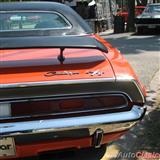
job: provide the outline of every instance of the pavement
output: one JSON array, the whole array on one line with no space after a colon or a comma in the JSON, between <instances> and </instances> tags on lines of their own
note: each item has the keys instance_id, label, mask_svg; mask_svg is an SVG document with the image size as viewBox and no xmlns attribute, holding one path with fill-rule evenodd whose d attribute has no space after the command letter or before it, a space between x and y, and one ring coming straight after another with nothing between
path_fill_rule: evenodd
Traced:
<instances>
[{"instance_id":1,"label":"pavement","mask_svg":"<svg viewBox=\"0 0 160 160\"><path fill-rule=\"evenodd\" d=\"M109 29L103 32L98 33L99 35L103 37L104 36L112 35L114 33L113 29Z\"/></svg>"}]
</instances>

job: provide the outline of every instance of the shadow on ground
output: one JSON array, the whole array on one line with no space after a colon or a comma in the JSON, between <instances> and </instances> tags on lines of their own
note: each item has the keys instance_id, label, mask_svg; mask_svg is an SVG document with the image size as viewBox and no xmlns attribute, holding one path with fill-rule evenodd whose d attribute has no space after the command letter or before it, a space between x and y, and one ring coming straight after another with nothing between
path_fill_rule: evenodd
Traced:
<instances>
[{"instance_id":1,"label":"shadow on ground","mask_svg":"<svg viewBox=\"0 0 160 160\"><path fill-rule=\"evenodd\" d=\"M124 54L138 54L144 52L144 51L149 52L156 52L160 51L160 33L149 32L144 35L139 35L133 34L130 36L123 34L117 34L113 36L113 34L105 37L105 40L112 44L113 46L117 48Z\"/></svg>"},{"instance_id":2,"label":"shadow on ground","mask_svg":"<svg viewBox=\"0 0 160 160\"><path fill-rule=\"evenodd\" d=\"M116 158L112 158L109 160L138 160L142 158L143 157L139 158L135 156L137 152L149 154L159 153L160 155L160 94L158 98L158 99L148 101L147 104L152 105L152 107L156 106L157 107L150 112L149 112L141 122L126 135L116 142L115 143L118 147L118 152L121 153L119 157L117 156ZM160 157L156 159L154 160L159 160ZM145 160L145 158L142 159ZM132 157L131 155L132 153Z\"/></svg>"}]
</instances>

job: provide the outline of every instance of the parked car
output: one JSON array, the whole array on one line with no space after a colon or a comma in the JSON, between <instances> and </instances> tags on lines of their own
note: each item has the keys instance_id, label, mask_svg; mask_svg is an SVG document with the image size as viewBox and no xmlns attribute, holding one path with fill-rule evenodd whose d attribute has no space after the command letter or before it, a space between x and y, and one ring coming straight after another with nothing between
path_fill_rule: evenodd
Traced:
<instances>
[{"instance_id":1,"label":"parked car","mask_svg":"<svg viewBox=\"0 0 160 160\"><path fill-rule=\"evenodd\" d=\"M136 17L140 15L141 13L142 15L143 10L144 12L145 6L135 6L135 15ZM124 17L125 22L127 22L128 18L128 11L125 10L127 9L123 9L123 10L118 12L117 15L117 16L121 16Z\"/></svg>"},{"instance_id":2,"label":"parked car","mask_svg":"<svg viewBox=\"0 0 160 160\"><path fill-rule=\"evenodd\" d=\"M146 93L144 87L140 82L126 59L114 48L107 42L97 35L93 33L83 19L70 8L63 4L48 2L16 2L14 3L1 3L0 20L0 119L0 159L16 158L33 156L54 150L60 150L72 148L98 147L109 142L117 139L123 135L143 118L146 110L144 106Z\"/></svg>"},{"instance_id":3,"label":"parked car","mask_svg":"<svg viewBox=\"0 0 160 160\"><path fill-rule=\"evenodd\" d=\"M155 29L159 30L160 28L160 3L156 3L152 4L148 4L146 8L142 14L136 18L136 27L137 33L143 33L145 29L146 30L152 29L156 30Z\"/></svg>"}]
</instances>

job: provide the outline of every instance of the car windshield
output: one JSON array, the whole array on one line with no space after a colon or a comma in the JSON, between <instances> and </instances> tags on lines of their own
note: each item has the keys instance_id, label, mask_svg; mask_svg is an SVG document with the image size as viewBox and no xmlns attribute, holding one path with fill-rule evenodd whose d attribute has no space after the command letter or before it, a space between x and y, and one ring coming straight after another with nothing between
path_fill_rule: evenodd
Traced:
<instances>
[{"instance_id":1,"label":"car windshield","mask_svg":"<svg viewBox=\"0 0 160 160\"><path fill-rule=\"evenodd\" d=\"M14 32L15 31L21 31L40 30L48 30L46 29L54 30L69 29L72 27L69 21L63 16L58 13L46 12L1 12L0 15L0 32L5 32L10 31Z\"/></svg>"},{"instance_id":2,"label":"car windshield","mask_svg":"<svg viewBox=\"0 0 160 160\"><path fill-rule=\"evenodd\" d=\"M148 6L148 8L146 8L145 12L149 12L154 13L154 12L158 13L156 12L160 13L160 5L152 5Z\"/></svg>"}]
</instances>

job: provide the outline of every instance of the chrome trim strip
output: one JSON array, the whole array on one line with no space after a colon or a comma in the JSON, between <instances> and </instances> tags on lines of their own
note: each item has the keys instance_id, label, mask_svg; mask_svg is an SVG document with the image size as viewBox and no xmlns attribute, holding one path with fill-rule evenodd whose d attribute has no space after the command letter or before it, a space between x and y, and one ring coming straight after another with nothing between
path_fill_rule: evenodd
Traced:
<instances>
[{"instance_id":1,"label":"chrome trim strip","mask_svg":"<svg viewBox=\"0 0 160 160\"><path fill-rule=\"evenodd\" d=\"M141 93L141 97L142 99L144 104L146 102L145 98L140 88L140 87L134 79L133 82L136 86L139 91L140 95Z\"/></svg>"},{"instance_id":2,"label":"chrome trim strip","mask_svg":"<svg viewBox=\"0 0 160 160\"><path fill-rule=\"evenodd\" d=\"M159 26L160 26L160 24L136 24L136 27L143 26L147 26L147 27L151 25L156 26L154 27Z\"/></svg>"},{"instance_id":3,"label":"chrome trim strip","mask_svg":"<svg viewBox=\"0 0 160 160\"><path fill-rule=\"evenodd\" d=\"M140 94L141 94L141 98L142 98L144 104L146 102L145 98L140 88L140 87L134 79L130 79L134 84L137 88ZM119 78L115 80L117 81L116 82L126 81L126 80L122 78L123 79Z\"/></svg>"},{"instance_id":4,"label":"chrome trim strip","mask_svg":"<svg viewBox=\"0 0 160 160\"><path fill-rule=\"evenodd\" d=\"M146 109L138 106L134 106L130 111L121 112L117 113L113 113L96 115L84 116L78 117L64 118L48 120L31 121L23 122L3 123L0 124L0 137L11 137L15 136L31 134L46 133L51 132L64 131L78 129L88 129L90 133L91 136L97 128L102 128L104 131L104 133L108 133L125 130L131 128L139 120L143 117Z\"/></svg>"},{"instance_id":5,"label":"chrome trim strip","mask_svg":"<svg viewBox=\"0 0 160 160\"><path fill-rule=\"evenodd\" d=\"M93 79L86 79L70 80L49 81L32 82L18 83L2 84L0 85L0 89L3 88L15 88L20 87L18 88L29 87L43 86L50 85L62 85L66 84L64 85L71 84L79 84L88 83L103 82L114 82L115 80L115 78L97 78Z\"/></svg>"}]
</instances>

